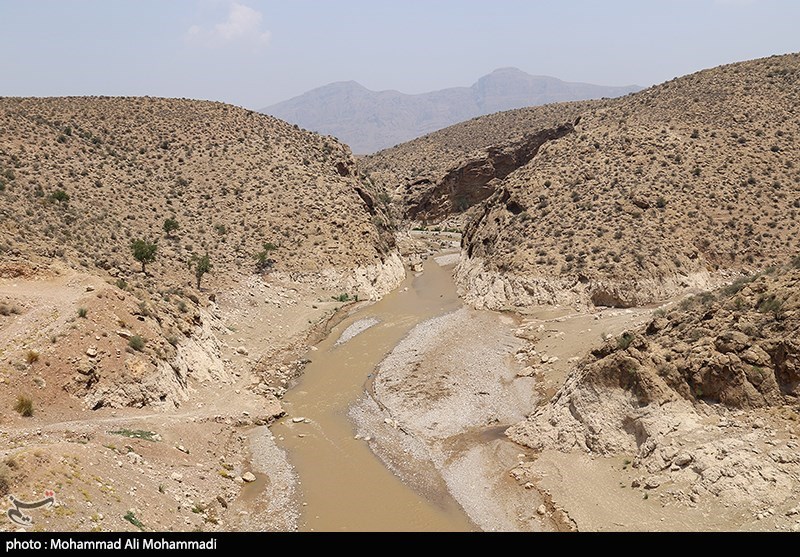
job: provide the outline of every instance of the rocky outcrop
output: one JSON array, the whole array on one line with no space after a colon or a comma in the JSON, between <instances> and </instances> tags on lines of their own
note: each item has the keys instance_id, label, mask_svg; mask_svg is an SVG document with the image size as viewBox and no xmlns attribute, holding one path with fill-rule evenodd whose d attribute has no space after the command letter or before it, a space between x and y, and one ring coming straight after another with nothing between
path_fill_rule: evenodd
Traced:
<instances>
[{"instance_id":1,"label":"rocky outcrop","mask_svg":"<svg viewBox=\"0 0 800 557\"><path fill-rule=\"evenodd\" d=\"M227 383L231 380L222 360L220 344L212 329L213 316L205 310L200 310L200 318L189 336L176 345L175 355L168 360L153 359L139 354L130 354L125 358L121 372L109 367L104 370L92 365L91 371L95 384L86 384L82 394L84 403L88 408L97 409L104 407L119 408L169 404L177 407L188 398L191 390L190 381Z\"/></svg>"},{"instance_id":2,"label":"rocky outcrop","mask_svg":"<svg viewBox=\"0 0 800 557\"><path fill-rule=\"evenodd\" d=\"M673 474L692 483L695 494L731 492L733 497L754 497L772 503L788 494L775 494L775 487L792 483L792 475L797 473L796 444L789 438L776 439L772 430L787 426L795 416L800 395L800 269L794 268L775 274L746 278L718 291L688 300L677 310L657 316L642 330L629 332L610 340L579 362L557 394L528 419L507 431L512 440L539 450L586 451L600 455L619 454L634 455L633 465L646 474ZM762 410L785 408L789 421L782 423L780 410L762 414Z\"/></svg>"},{"instance_id":3,"label":"rocky outcrop","mask_svg":"<svg viewBox=\"0 0 800 557\"><path fill-rule=\"evenodd\" d=\"M433 220L466 207L463 245L464 258L459 286L466 297L480 307L517 307L545 302L625 307L659 301L693 288L707 288L730 274L747 274L782 262L800 251L800 220L790 217L800 206L796 190L800 129L797 122L784 116L798 112L798 98L794 93L800 80L800 54L791 54L723 66L676 79L621 99L547 106L496 114L464 123L376 155L364 162L374 180L401 197L408 217ZM574 131L515 156L491 146L520 146L535 140L530 130L559 130L556 123L571 122Z\"/></svg>"},{"instance_id":4,"label":"rocky outcrop","mask_svg":"<svg viewBox=\"0 0 800 557\"><path fill-rule=\"evenodd\" d=\"M685 289L706 289L724 281L723 275L715 276L707 272L701 272L669 277L640 277L626 281L592 280L578 273L572 275L550 276L521 275L489 269L484 258L470 257L468 249L463 253L455 275L459 295L473 307L492 310L517 309L540 305L571 305L584 309L598 306L624 308L640 306L658 300L665 300Z\"/></svg>"},{"instance_id":5,"label":"rocky outcrop","mask_svg":"<svg viewBox=\"0 0 800 557\"><path fill-rule=\"evenodd\" d=\"M293 273L289 274L279 272L273 273L276 279L283 281L317 284L325 288L338 289L345 293L352 295L358 294L360 299L374 300L378 299L398 286L405 277L405 268L401 258L397 252L392 252L373 265L364 265L349 269L328 268L315 273Z\"/></svg>"},{"instance_id":6,"label":"rocky outcrop","mask_svg":"<svg viewBox=\"0 0 800 557\"><path fill-rule=\"evenodd\" d=\"M404 193L405 207L405 218L412 220L438 222L455 213L460 213L490 197L503 179L532 160L545 143L559 139L574 131L573 123L566 123L528 136L523 140L506 146L489 148L486 152L469 160L450 170L441 178L423 178L406 185Z\"/></svg>"}]
</instances>

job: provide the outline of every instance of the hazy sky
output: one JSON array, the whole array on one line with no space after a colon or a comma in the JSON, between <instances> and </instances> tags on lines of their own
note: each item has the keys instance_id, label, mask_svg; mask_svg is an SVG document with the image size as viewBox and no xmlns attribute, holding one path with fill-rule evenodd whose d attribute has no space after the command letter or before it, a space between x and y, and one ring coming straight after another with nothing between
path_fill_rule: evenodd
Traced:
<instances>
[{"instance_id":1,"label":"hazy sky","mask_svg":"<svg viewBox=\"0 0 800 557\"><path fill-rule=\"evenodd\" d=\"M0 0L0 96L109 95L148 95L220 100L258 109L333 81L355 80L374 90L393 89L412 94L471 83L497 67L515 66L529 73L608 85L649 85L719 64L800 50L800 0L789 0L147 0Z\"/></svg>"}]
</instances>

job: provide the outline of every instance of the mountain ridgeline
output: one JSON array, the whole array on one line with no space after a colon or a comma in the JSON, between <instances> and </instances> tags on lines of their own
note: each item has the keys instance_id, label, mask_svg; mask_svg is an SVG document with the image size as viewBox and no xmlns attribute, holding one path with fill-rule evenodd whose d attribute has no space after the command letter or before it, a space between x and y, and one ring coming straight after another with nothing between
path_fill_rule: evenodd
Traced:
<instances>
[{"instance_id":1,"label":"mountain ridgeline","mask_svg":"<svg viewBox=\"0 0 800 557\"><path fill-rule=\"evenodd\" d=\"M483 77L470 87L455 87L423 94L411 95L393 91L372 91L353 81L329 84L294 98L263 109L263 112L320 133L332 135L349 145L356 154L372 153L474 117L510 109L560 102L621 96L642 89L636 86L610 87L581 83L572 83L545 76L533 76L514 68L503 68Z\"/></svg>"}]
</instances>

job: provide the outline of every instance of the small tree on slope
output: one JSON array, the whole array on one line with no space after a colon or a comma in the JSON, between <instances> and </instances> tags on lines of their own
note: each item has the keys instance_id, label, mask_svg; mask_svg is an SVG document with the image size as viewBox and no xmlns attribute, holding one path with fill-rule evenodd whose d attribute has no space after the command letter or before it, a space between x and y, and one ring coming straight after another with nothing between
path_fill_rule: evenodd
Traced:
<instances>
[{"instance_id":1,"label":"small tree on slope","mask_svg":"<svg viewBox=\"0 0 800 557\"><path fill-rule=\"evenodd\" d=\"M203 275L211 271L212 267L209 256L206 252L204 256L200 257L195 254L192 257L189 263L189 267L194 268L198 291L200 288L201 280Z\"/></svg>"},{"instance_id":2,"label":"small tree on slope","mask_svg":"<svg viewBox=\"0 0 800 557\"><path fill-rule=\"evenodd\" d=\"M142 264L142 272L146 274L146 264L154 261L156 256L157 247L156 244L145 240L137 239L132 242L131 247L134 258Z\"/></svg>"}]
</instances>

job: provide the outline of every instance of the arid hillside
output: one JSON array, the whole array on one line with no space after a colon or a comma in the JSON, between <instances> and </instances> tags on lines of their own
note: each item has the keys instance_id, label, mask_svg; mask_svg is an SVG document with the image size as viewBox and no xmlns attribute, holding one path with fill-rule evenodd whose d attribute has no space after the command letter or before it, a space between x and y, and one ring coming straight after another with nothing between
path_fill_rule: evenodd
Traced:
<instances>
[{"instance_id":1,"label":"arid hillside","mask_svg":"<svg viewBox=\"0 0 800 557\"><path fill-rule=\"evenodd\" d=\"M150 270L156 275L185 266L193 254L208 254L219 271L250 266L266 241L277 248L269 254L277 271L300 272L373 265L388 257L392 235L383 235L385 221L359 195L350 151L332 139L304 132L273 118L219 103L143 98L88 98L0 99L0 165L3 219L0 243L5 258L43 263L58 257L86 268L125 269L135 264L128 244L137 237L158 243L158 254ZM166 235L163 226L166 219L175 219L178 229Z\"/></svg>"},{"instance_id":2,"label":"arid hillside","mask_svg":"<svg viewBox=\"0 0 800 557\"><path fill-rule=\"evenodd\" d=\"M797 213L800 208L800 86L800 55L793 54L724 66L677 79L621 99L548 106L482 117L371 157L364 164L373 182L396 194L408 219L436 221L469 208L458 280L464 296L473 304L492 308L521 307L543 303L573 303L627 307L660 300L688 287L705 288L737 273L747 273L790 258L800 247Z\"/></svg>"}]
</instances>

